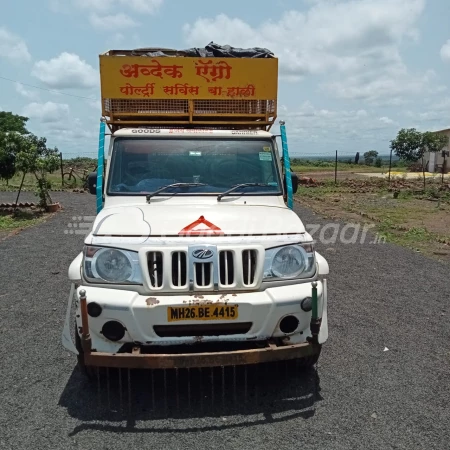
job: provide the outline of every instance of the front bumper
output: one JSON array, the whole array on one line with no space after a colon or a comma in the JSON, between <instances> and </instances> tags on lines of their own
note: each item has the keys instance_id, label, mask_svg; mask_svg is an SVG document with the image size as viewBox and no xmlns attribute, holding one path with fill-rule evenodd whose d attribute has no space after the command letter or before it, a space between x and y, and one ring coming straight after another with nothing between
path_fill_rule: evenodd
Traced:
<instances>
[{"instance_id":1,"label":"front bumper","mask_svg":"<svg viewBox=\"0 0 450 450\"><path fill-rule=\"evenodd\" d=\"M236 365L300 358L314 355L320 351L320 345L328 339L326 280L317 283L317 317L313 317L312 312L304 312L299 305L305 297L311 297L314 290L311 283L273 288L264 291L224 295L146 297L130 291L87 287L79 287L77 291L77 327L82 341L85 364L90 366L140 368L176 368ZM252 323L251 328L244 334L159 337L154 330L155 325L171 325L167 321L167 307L213 303L235 304L239 306L239 321ZM118 342L108 341L101 333L102 325L109 320L116 320L124 325L127 334ZM74 353L78 353L70 337L70 310L75 291L72 285L63 337L63 345ZM293 315L300 321L294 333L283 333L280 329L280 320L287 315ZM96 318L88 316L86 304L94 301L103 307L102 314ZM213 351L201 348L209 345L215 347ZM195 321L186 321L187 326L199 323ZM235 346L229 351L224 351L227 346ZM213 326L218 322L206 321ZM79 294L85 290L85 298Z\"/></svg>"},{"instance_id":2,"label":"front bumper","mask_svg":"<svg viewBox=\"0 0 450 450\"><path fill-rule=\"evenodd\" d=\"M158 369L219 367L255 364L277 361L297 359L315 355L320 352L320 345L314 342L309 342L297 344L284 344L278 345L273 342L267 341L265 346L238 350L188 353L141 353L142 347L133 347L132 352L116 353L117 354L92 352L87 348L87 353L84 354L84 362L88 366L115 368Z\"/></svg>"}]
</instances>

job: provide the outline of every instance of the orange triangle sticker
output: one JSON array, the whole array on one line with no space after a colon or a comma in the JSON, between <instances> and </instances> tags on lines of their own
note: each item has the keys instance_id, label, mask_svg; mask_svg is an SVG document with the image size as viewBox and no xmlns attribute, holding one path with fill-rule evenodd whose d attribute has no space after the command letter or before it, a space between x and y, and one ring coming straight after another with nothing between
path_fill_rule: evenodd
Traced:
<instances>
[{"instance_id":1,"label":"orange triangle sticker","mask_svg":"<svg viewBox=\"0 0 450 450\"><path fill-rule=\"evenodd\" d=\"M204 218L204 216L200 216L200 218L188 225L179 232L179 235L197 236L202 235L200 236L209 235L224 235L223 231L218 227Z\"/></svg>"}]
</instances>

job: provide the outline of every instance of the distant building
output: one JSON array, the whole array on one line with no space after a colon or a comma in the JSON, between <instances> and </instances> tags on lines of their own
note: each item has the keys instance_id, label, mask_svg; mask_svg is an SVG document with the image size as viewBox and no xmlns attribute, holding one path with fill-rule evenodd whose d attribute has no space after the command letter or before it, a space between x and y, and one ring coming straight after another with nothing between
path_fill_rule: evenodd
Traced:
<instances>
[{"instance_id":1,"label":"distant building","mask_svg":"<svg viewBox=\"0 0 450 450\"><path fill-rule=\"evenodd\" d=\"M440 151L442 152L433 153L435 152L425 152L424 157L425 167L428 172L435 172L442 173L444 168L444 173L448 173L450 170L450 143ZM434 132L448 136L450 142L450 127L446 129Z\"/></svg>"}]
</instances>

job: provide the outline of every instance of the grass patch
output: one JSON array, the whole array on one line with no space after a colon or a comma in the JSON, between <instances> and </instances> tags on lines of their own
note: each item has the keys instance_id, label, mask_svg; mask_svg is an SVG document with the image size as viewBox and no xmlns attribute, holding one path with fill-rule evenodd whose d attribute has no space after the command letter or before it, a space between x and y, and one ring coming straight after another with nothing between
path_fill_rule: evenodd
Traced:
<instances>
[{"instance_id":1,"label":"grass patch","mask_svg":"<svg viewBox=\"0 0 450 450\"><path fill-rule=\"evenodd\" d=\"M18 210L14 213L6 212L0 212L0 232L4 233L8 233L16 230L30 227L40 223L46 219L42 212L38 211L26 211Z\"/></svg>"},{"instance_id":2,"label":"grass patch","mask_svg":"<svg viewBox=\"0 0 450 450\"><path fill-rule=\"evenodd\" d=\"M431 245L432 248L437 241L438 243L438 235L432 233L424 227L414 227L408 228L398 224L395 220L386 219L376 225L380 235L384 237L386 241L398 244L422 252L427 253Z\"/></svg>"},{"instance_id":3,"label":"grass patch","mask_svg":"<svg viewBox=\"0 0 450 450\"><path fill-rule=\"evenodd\" d=\"M16 174L13 178L9 180L8 185L5 180L0 180L0 190L5 191L12 191L17 192L19 188L22 178L22 174ZM36 180L35 176L31 174L26 174L23 186L23 191L30 191L34 192L36 189ZM53 189L62 189L61 178L61 174L59 173L47 174L48 179L51 183Z\"/></svg>"},{"instance_id":4,"label":"grass patch","mask_svg":"<svg viewBox=\"0 0 450 450\"><path fill-rule=\"evenodd\" d=\"M337 169L338 173L340 172L357 173L387 173L389 168L385 166L380 167L372 166L349 164L338 162ZM294 164L290 167L294 172L303 173L325 172L329 172L330 174L334 174L335 168L335 162L325 162L321 165ZM406 168L393 168L391 172L406 173Z\"/></svg>"},{"instance_id":5,"label":"grass patch","mask_svg":"<svg viewBox=\"0 0 450 450\"><path fill-rule=\"evenodd\" d=\"M83 180L88 173L94 171L97 163L95 159L81 157L70 160L65 160L63 166L63 172L65 175L65 184L62 183L62 175L60 169L57 170L52 173L47 174L47 179L52 183L52 189L62 189L81 188L83 185ZM5 180L0 180L0 191L17 191L22 180L22 173L17 173L7 184ZM36 185L36 177L32 174L26 174L23 187L24 191L35 191ZM73 175L75 179L75 183L73 182L73 178L69 180L68 175L72 167L74 170Z\"/></svg>"},{"instance_id":6,"label":"grass patch","mask_svg":"<svg viewBox=\"0 0 450 450\"><path fill-rule=\"evenodd\" d=\"M385 180L373 180L369 181L357 180L345 180L336 184L328 182L322 183L315 187L301 186L296 197L299 201L326 217L338 218L348 222L375 223L376 231L388 242L395 243L450 262L450 189L438 183L430 182L425 191L420 182L412 180L405 181L401 180L389 183Z\"/></svg>"}]
</instances>

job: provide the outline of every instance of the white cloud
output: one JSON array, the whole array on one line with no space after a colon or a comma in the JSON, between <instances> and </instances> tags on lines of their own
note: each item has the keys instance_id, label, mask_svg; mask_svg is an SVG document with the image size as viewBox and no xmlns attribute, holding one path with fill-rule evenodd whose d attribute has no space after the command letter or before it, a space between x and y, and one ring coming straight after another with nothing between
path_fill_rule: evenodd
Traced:
<instances>
[{"instance_id":1,"label":"white cloud","mask_svg":"<svg viewBox=\"0 0 450 450\"><path fill-rule=\"evenodd\" d=\"M426 99L425 104L421 105L417 111L413 111L409 110L405 112L405 116L419 123L439 122L437 123L441 124L436 126L441 129L450 127L450 123L448 117L448 112L450 109L450 97L439 97L439 99Z\"/></svg>"},{"instance_id":2,"label":"white cloud","mask_svg":"<svg viewBox=\"0 0 450 450\"><path fill-rule=\"evenodd\" d=\"M183 31L187 44L194 46L203 46L212 40L240 47L265 47L273 51L280 60L280 75L291 82L306 76L326 74L331 81L323 86L340 98L362 98L388 96L392 94L365 88L369 84L374 83L374 87L383 86L390 82L403 85L402 89L395 88L390 91L416 91L422 75L410 76L402 61L399 49L404 39L418 39L416 24L425 6L425 0L350 0L334 1L319 0L312 2L307 12L291 11L287 12L277 21L266 21L255 27L238 18L231 18L224 14L211 18L200 18L192 24L184 24ZM397 82L394 78L399 72L403 77Z\"/></svg>"},{"instance_id":3,"label":"white cloud","mask_svg":"<svg viewBox=\"0 0 450 450\"><path fill-rule=\"evenodd\" d=\"M14 61L30 61L31 57L26 44L23 39L7 30L5 27L0 27L0 56Z\"/></svg>"},{"instance_id":4,"label":"white cloud","mask_svg":"<svg viewBox=\"0 0 450 450\"><path fill-rule=\"evenodd\" d=\"M292 11L285 13L278 22L267 21L255 29L237 17L232 19L222 13L213 19L199 19L192 25L184 25L184 31L187 42L192 45L204 45L212 39L238 46L264 46L274 51L280 58L280 62L284 71L298 75L322 73L327 69L350 70L372 61L384 58L391 60L392 51L403 37L415 35L413 26L423 9L425 0L363 0L356 2L347 0L339 3L318 1L307 13Z\"/></svg>"},{"instance_id":5,"label":"white cloud","mask_svg":"<svg viewBox=\"0 0 450 450\"><path fill-rule=\"evenodd\" d=\"M106 11L111 8L111 0L110 2L106 2L102 0L72 0L72 3L76 6L82 9L101 11Z\"/></svg>"},{"instance_id":6,"label":"white cloud","mask_svg":"<svg viewBox=\"0 0 450 450\"><path fill-rule=\"evenodd\" d=\"M95 157L97 152L98 124L91 121L86 125L78 118L72 118L69 120L47 124L43 129L43 135L49 138L50 145L55 145L62 151L64 159L77 156L86 156Z\"/></svg>"},{"instance_id":7,"label":"white cloud","mask_svg":"<svg viewBox=\"0 0 450 450\"><path fill-rule=\"evenodd\" d=\"M411 94L435 93L445 89L445 87L437 85L432 81L436 78L434 71L429 71L422 75L410 74L406 66L398 59L397 63L389 67L374 69L370 71L361 71L347 77L334 81L324 82L321 87L326 90L331 94L340 99L349 99L364 100L377 103L378 99L383 98L387 99L383 104L387 104L399 106L409 100L407 96Z\"/></svg>"},{"instance_id":8,"label":"white cloud","mask_svg":"<svg viewBox=\"0 0 450 450\"><path fill-rule=\"evenodd\" d=\"M157 12L163 3L163 0L119 0L120 4L129 8L130 8L139 13L153 14Z\"/></svg>"},{"instance_id":9,"label":"white cloud","mask_svg":"<svg viewBox=\"0 0 450 450\"><path fill-rule=\"evenodd\" d=\"M90 88L96 86L99 81L99 76L97 71L91 66L75 54L64 52L57 57L47 61L41 60L35 64L31 74L48 86L55 88Z\"/></svg>"},{"instance_id":10,"label":"white cloud","mask_svg":"<svg viewBox=\"0 0 450 450\"><path fill-rule=\"evenodd\" d=\"M37 92L29 90L26 89L22 83L16 82L15 85L16 92L17 92L24 97L30 99L35 99L39 98L39 94Z\"/></svg>"},{"instance_id":11,"label":"white cloud","mask_svg":"<svg viewBox=\"0 0 450 450\"><path fill-rule=\"evenodd\" d=\"M118 13L114 15L101 15L94 13L89 15L89 20L91 24L95 29L104 31L113 30L111 31L122 29L130 28L140 26L140 24L134 20L129 16L123 13Z\"/></svg>"},{"instance_id":12,"label":"white cloud","mask_svg":"<svg viewBox=\"0 0 450 450\"><path fill-rule=\"evenodd\" d=\"M440 53L441 57L444 62L450 62L450 38L442 47L440 51Z\"/></svg>"},{"instance_id":13,"label":"white cloud","mask_svg":"<svg viewBox=\"0 0 450 450\"><path fill-rule=\"evenodd\" d=\"M141 24L128 15L132 12L140 14L156 14L164 0L110 0L108 3L103 0L72 0L71 2L67 0L50 0L50 9L55 12L67 13L70 12L70 7L89 12L89 21L93 28L102 31L117 31L137 27Z\"/></svg>"},{"instance_id":14,"label":"white cloud","mask_svg":"<svg viewBox=\"0 0 450 450\"><path fill-rule=\"evenodd\" d=\"M69 113L69 105L60 103L55 103L49 101L45 103L38 103L34 102L26 105L23 110L21 114L31 119L35 119L43 123L58 123L68 119Z\"/></svg>"},{"instance_id":15,"label":"white cloud","mask_svg":"<svg viewBox=\"0 0 450 450\"><path fill-rule=\"evenodd\" d=\"M340 157L347 155L355 149L359 150L363 148L376 147L380 150L384 149L385 143L392 139L392 127L398 125L387 117L378 118L373 112L363 110L337 109L319 108L307 100L295 110L289 110L282 115L285 119L289 137L294 143L292 152L295 152L295 142L301 142L299 147L305 152L318 148L321 155L330 154L338 148Z\"/></svg>"},{"instance_id":16,"label":"white cloud","mask_svg":"<svg viewBox=\"0 0 450 450\"><path fill-rule=\"evenodd\" d=\"M448 112L450 109L450 97L445 97L447 98L440 98L440 100L435 102L433 100L431 107L431 109L441 112Z\"/></svg>"},{"instance_id":17,"label":"white cloud","mask_svg":"<svg viewBox=\"0 0 450 450\"><path fill-rule=\"evenodd\" d=\"M420 113L419 115L419 119L420 119L423 121L432 121L442 119L442 115L440 114L436 111L427 111L429 112Z\"/></svg>"},{"instance_id":18,"label":"white cloud","mask_svg":"<svg viewBox=\"0 0 450 450\"><path fill-rule=\"evenodd\" d=\"M163 0L111 0L107 2L103 0L73 0L73 4L79 8L91 11L104 12L114 10L121 6L126 8L128 10L132 10L139 13L146 14L152 14L156 13L163 3Z\"/></svg>"}]
</instances>

